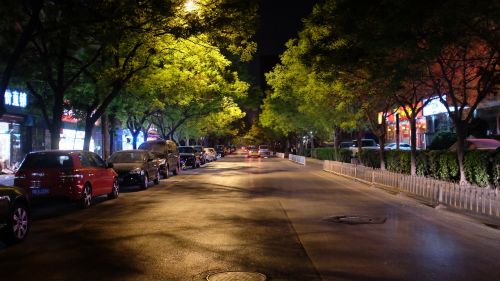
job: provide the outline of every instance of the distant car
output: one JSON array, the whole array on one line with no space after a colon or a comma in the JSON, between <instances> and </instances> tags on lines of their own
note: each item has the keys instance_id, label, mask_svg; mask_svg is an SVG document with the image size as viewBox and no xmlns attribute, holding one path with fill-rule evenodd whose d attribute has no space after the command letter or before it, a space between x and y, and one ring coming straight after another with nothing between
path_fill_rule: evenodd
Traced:
<instances>
[{"instance_id":1,"label":"distant car","mask_svg":"<svg viewBox=\"0 0 500 281\"><path fill-rule=\"evenodd\" d=\"M200 158L201 165L204 165L207 161L205 151L203 146L199 145L195 146L193 146L193 147L198 154L199 152Z\"/></svg>"},{"instance_id":2,"label":"distant car","mask_svg":"<svg viewBox=\"0 0 500 281\"><path fill-rule=\"evenodd\" d=\"M179 146L178 148L180 157L181 159L185 164L185 165L190 167L194 169L201 166L200 154L192 147L190 146Z\"/></svg>"},{"instance_id":3,"label":"distant car","mask_svg":"<svg viewBox=\"0 0 500 281\"><path fill-rule=\"evenodd\" d=\"M226 153L225 154L225 149L224 145L216 145L215 148L216 152L221 156L219 157L224 157Z\"/></svg>"},{"instance_id":4,"label":"distant car","mask_svg":"<svg viewBox=\"0 0 500 281\"><path fill-rule=\"evenodd\" d=\"M166 178L170 177L170 173L173 173L173 175L178 175L180 172L180 161L179 154L177 146L174 141L168 140L153 140L142 143L138 149L147 150L155 154L160 160L160 173Z\"/></svg>"},{"instance_id":5,"label":"distant car","mask_svg":"<svg viewBox=\"0 0 500 281\"><path fill-rule=\"evenodd\" d=\"M25 189L0 185L0 228L2 235L6 242L11 243L21 242L25 239L28 233L30 225L30 193Z\"/></svg>"},{"instance_id":6,"label":"distant car","mask_svg":"<svg viewBox=\"0 0 500 281\"><path fill-rule=\"evenodd\" d=\"M378 149L381 147L372 139L363 139L360 141L362 141L361 145L362 149ZM349 149L351 150L353 158L354 157L356 157L359 151L358 143L357 140L353 140L352 143L353 143L351 147Z\"/></svg>"},{"instance_id":7,"label":"distant car","mask_svg":"<svg viewBox=\"0 0 500 281\"><path fill-rule=\"evenodd\" d=\"M18 187L30 190L32 198L43 197L61 197L70 199L75 201L79 201L82 208L87 208L91 206L93 198L102 195L107 195L109 199L117 198L119 194L119 186L116 172L112 168L112 164L107 165L98 155L92 152L75 150L73 151L51 150L47 151L33 152L28 154L15 174L14 185Z\"/></svg>"},{"instance_id":8,"label":"distant car","mask_svg":"<svg viewBox=\"0 0 500 281\"><path fill-rule=\"evenodd\" d=\"M135 184L140 184L141 188L144 189L148 188L150 180L154 182L154 184L159 184L160 180L160 161L152 152L145 150L126 150L113 153L107 163L113 163L113 168L118 174L118 180L120 185Z\"/></svg>"},{"instance_id":9,"label":"distant car","mask_svg":"<svg viewBox=\"0 0 500 281\"><path fill-rule=\"evenodd\" d=\"M216 161L217 159L217 152L212 148L204 148L205 153L206 157L206 158L209 162Z\"/></svg>"},{"instance_id":10,"label":"distant car","mask_svg":"<svg viewBox=\"0 0 500 281\"><path fill-rule=\"evenodd\" d=\"M258 157L260 157L259 150L256 146L249 146L247 149L247 158Z\"/></svg>"},{"instance_id":11,"label":"distant car","mask_svg":"<svg viewBox=\"0 0 500 281\"><path fill-rule=\"evenodd\" d=\"M349 142L342 142L339 144L339 148L342 149L350 149L348 148L352 147L353 143L352 141L347 141Z\"/></svg>"},{"instance_id":12,"label":"distant car","mask_svg":"<svg viewBox=\"0 0 500 281\"><path fill-rule=\"evenodd\" d=\"M271 154L270 150L269 150L267 145L260 145L258 149L259 158L260 157L264 157L266 158L271 156Z\"/></svg>"},{"instance_id":13,"label":"distant car","mask_svg":"<svg viewBox=\"0 0 500 281\"><path fill-rule=\"evenodd\" d=\"M402 150L408 151L411 150L411 146L409 144L405 143L400 143L399 145L399 149ZM396 150L397 148L397 144L395 143L389 143L383 148L386 150Z\"/></svg>"}]
</instances>

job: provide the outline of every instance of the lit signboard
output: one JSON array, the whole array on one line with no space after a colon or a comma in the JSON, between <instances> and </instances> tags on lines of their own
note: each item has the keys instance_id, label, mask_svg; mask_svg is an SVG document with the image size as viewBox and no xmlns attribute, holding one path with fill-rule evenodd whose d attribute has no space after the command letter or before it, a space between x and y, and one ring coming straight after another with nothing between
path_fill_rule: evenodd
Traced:
<instances>
[{"instance_id":1,"label":"lit signboard","mask_svg":"<svg viewBox=\"0 0 500 281\"><path fill-rule=\"evenodd\" d=\"M435 97L424 106L423 111L423 115L426 116L430 116L442 113L447 113L446 107L444 106L438 97ZM454 107L450 107L450 111L454 111ZM443 96L444 99L446 99L446 96ZM424 103L428 101L426 100L425 99Z\"/></svg>"},{"instance_id":2,"label":"lit signboard","mask_svg":"<svg viewBox=\"0 0 500 281\"><path fill-rule=\"evenodd\" d=\"M7 105L25 108L27 105L28 100L27 99L27 94L23 92L6 90L5 95L4 93L5 105Z\"/></svg>"}]
</instances>

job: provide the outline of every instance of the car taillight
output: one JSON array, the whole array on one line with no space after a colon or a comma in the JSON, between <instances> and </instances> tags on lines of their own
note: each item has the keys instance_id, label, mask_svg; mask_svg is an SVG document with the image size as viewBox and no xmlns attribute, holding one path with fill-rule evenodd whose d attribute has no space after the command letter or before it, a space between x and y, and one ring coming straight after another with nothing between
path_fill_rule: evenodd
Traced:
<instances>
[{"instance_id":1,"label":"car taillight","mask_svg":"<svg viewBox=\"0 0 500 281\"><path fill-rule=\"evenodd\" d=\"M78 171L68 171L66 172L61 172L59 175L60 178L69 179L81 179L83 178L83 174Z\"/></svg>"}]
</instances>

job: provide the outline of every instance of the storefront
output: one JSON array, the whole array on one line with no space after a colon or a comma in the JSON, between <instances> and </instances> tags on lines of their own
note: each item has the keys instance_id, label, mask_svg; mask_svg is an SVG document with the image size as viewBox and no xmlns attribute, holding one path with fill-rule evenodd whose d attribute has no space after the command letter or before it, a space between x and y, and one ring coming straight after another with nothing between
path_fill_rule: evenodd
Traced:
<instances>
[{"instance_id":1,"label":"storefront","mask_svg":"<svg viewBox=\"0 0 500 281\"><path fill-rule=\"evenodd\" d=\"M60 134L59 149L64 150L83 150L84 144L85 130L79 124L79 120L75 118L73 112L70 110L66 110L63 115L62 122L63 120L63 127ZM101 136L99 128L94 128L93 133L91 137L89 149L95 152L100 154L100 146L96 147L95 143L95 139L98 138L98 143L100 143Z\"/></svg>"},{"instance_id":2,"label":"storefront","mask_svg":"<svg viewBox=\"0 0 500 281\"><path fill-rule=\"evenodd\" d=\"M386 143L396 143L399 138L399 143L404 143L411 144L411 132L410 123L403 108L401 106L398 110L393 113L388 115L386 122L387 122L387 126ZM416 121L416 125L417 129L416 133L417 139L417 148L421 149L425 149L427 142L425 136L427 130L427 126L426 119L423 115L421 110L417 116Z\"/></svg>"},{"instance_id":3,"label":"storefront","mask_svg":"<svg viewBox=\"0 0 500 281\"><path fill-rule=\"evenodd\" d=\"M25 138L25 132L22 127L24 125L26 117L24 110L27 104L27 94L20 92L7 90L4 95L7 112L0 119L0 162L1 168L11 168L24 159L23 141Z\"/></svg>"}]
</instances>

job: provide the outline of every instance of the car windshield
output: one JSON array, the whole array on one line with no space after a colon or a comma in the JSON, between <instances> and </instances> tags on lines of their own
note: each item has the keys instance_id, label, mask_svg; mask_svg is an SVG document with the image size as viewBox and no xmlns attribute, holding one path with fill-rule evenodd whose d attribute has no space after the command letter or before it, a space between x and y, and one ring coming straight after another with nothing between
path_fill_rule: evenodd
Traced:
<instances>
[{"instance_id":1,"label":"car windshield","mask_svg":"<svg viewBox=\"0 0 500 281\"><path fill-rule=\"evenodd\" d=\"M141 152L136 152L133 151L129 152L118 152L113 154L110 158L110 162L115 163L132 163L143 162L145 158L145 153Z\"/></svg>"},{"instance_id":2,"label":"car windshield","mask_svg":"<svg viewBox=\"0 0 500 281\"><path fill-rule=\"evenodd\" d=\"M203 152L203 148L200 146L195 146L193 147L196 152Z\"/></svg>"},{"instance_id":3,"label":"car windshield","mask_svg":"<svg viewBox=\"0 0 500 281\"><path fill-rule=\"evenodd\" d=\"M260 144L259 149L268 149L267 145L261 145Z\"/></svg>"},{"instance_id":4,"label":"car windshield","mask_svg":"<svg viewBox=\"0 0 500 281\"><path fill-rule=\"evenodd\" d=\"M194 153L195 151L193 147L179 147L179 153Z\"/></svg>"},{"instance_id":5,"label":"car windshield","mask_svg":"<svg viewBox=\"0 0 500 281\"><path fill-rule=\"evenodd\" d=\"M145 142L139 146L139 149L148 150L149 150L156 153L163 154L165 153L165 144L161 143L155 143Z\"/></svg>"},{"instance_id":6,"label":"car windshield","mask_svg":"<svg viewBox=\"0 0 500 281\"><path fill-rule=\"evenodd\" d=\"M351 142L342 142L341 144L340 142L340 147L342 148L346 148L351 146L354 144Z\"/></svg>"},{"instance_id":7,"label":"car windshield","mask_svg":"<svg viewBox=\"0 0 500 281\"><path fill-rule=\"evenodd\" d=\"M28 168L73 168L73 161L68 153L62 153L42 152L38 153L28 154L22 164L21 169Z\"/></svg>"}]
</instances>

